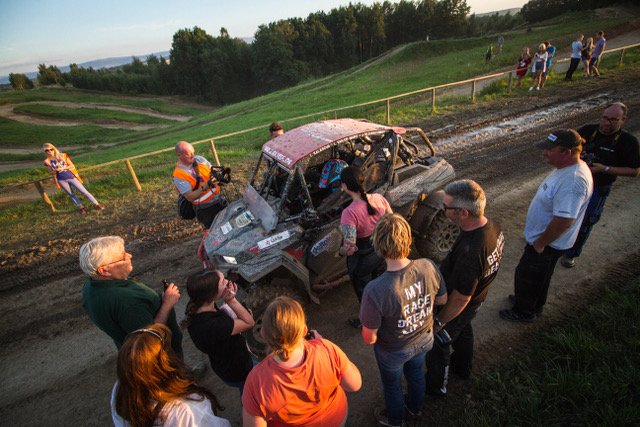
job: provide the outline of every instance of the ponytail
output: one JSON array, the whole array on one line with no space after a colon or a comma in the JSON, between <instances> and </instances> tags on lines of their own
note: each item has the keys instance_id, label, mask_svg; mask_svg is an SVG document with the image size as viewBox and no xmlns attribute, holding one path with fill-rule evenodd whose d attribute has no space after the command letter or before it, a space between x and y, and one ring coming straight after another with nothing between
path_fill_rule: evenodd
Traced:
<instances>
[{"instance_id":1,"label":"ponytail","mask_svg":"<svg viewBox=\"0 0 640 427\"><path fill-rule=\"evenodd\" d=\"M375 214L376 212L375 208L372 206L368 200L368 197L366 193L361 188L360 193L360 194L363 199L366 202L367 206L367 211L370 216Z\"/></svg>"},{"instance_id":2,"label":"ponytail","mask_svg":"<svg viewBox=\"0 0 640 427\"><path fill-rule=\"evenodd\" d=\"M179 323L182 329L187 328L191 323L192 317L197 311L202 306L209 303L217 298L218 294L220 277L217 270L213 269L206 269L192 274L187 280L186 287L190 300L185 310L185 318Z\"/></svg>"}]
</instances>

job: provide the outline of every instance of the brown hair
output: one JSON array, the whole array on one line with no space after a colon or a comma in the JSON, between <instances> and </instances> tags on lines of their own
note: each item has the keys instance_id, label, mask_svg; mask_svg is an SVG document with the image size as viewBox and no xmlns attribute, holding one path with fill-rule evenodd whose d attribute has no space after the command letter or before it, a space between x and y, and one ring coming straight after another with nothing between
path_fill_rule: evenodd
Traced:
<instances>
[{"instance_id":1,"label":"brown hair","mask_svg":"<svg viewBox=\"0 0 640 427\"><path fill-rule=\"evenodd\" d=\"M166 326L158 323L133 332L128 335L118 355L117 365L118 387L115 399L115 409L120 416L131 423L132 427L145 426L153 426L164 406L179 398L202 401L205 397L210 400L212 410L216 415L218 410L223 410L213 393L201 386L195 384L195 380L184 364L175 354L170 346L172 334ZM190 394L198 394L202 398L198 399L189 398Z\"/></svg>"},{"instance_id":2,"label":"brown hair","mask_svg":"<svg viewBox=\"0 0 640 427\"><path fill-rule=\"evenodd\" d=\"M283 130L282 126L277 122L275 122L271 124L269 128L270 133L272 132L279 131Z\"/></svg>"},{"instance_id":3,"label":"brown hair","mask_svg":"<svg viewBox=\"0 0 640 427\"><path fill-rule=\"evenodd\" d=\"M373 233L373 243L376 253L381 257L395 260L400 259L407 258L410 252L410 248L412 240L410 227L406 220L400 215L393 213L387 213L378 220Z\"/></svg>"},{"instance_id":4,"label":"brown hair","mask_svg":"<svg viewBox=\"0 0 640 427\"><path fill-rule=\"evenodd\" d=\"M305 332L306 322L304 311L298 302L288 297L280 296L273 300L267 307L264 313L263 318L262 335L266 342L271 348L274 354L284 361L288 360L292 351L303 338Z\"/></svg>"},{"instance_id":5,"label":"brown hair","mask_svg":"<svg viewBox=\"0 0 640 427\"><path fill-rule=\"evenodd\" d=\"M365 179L361 169L357 166L352 166L344 169L341 173L340 177L341 183L345 184L348 190L358 193L367 204L367 213L373 216L376 212L375 208L369 203L367 195L365 191Z\"/></svg>"},{"instance_id":6,"label":"brown hair","mask_svg":"<svg viewBox=\"0 0 640 427\"><path fill-rule=\"evenodd\" d=\"M219 289L219 279L218 270L214 269L206 269L203 271L199 271L190 275L186 283L186 288L190 299L185 310L185 318L179 323L182 329L187 328L191 322L191 316L196 313L198 309L204 305L209 303L217 298Z\"/></svg>"}]
</instances>

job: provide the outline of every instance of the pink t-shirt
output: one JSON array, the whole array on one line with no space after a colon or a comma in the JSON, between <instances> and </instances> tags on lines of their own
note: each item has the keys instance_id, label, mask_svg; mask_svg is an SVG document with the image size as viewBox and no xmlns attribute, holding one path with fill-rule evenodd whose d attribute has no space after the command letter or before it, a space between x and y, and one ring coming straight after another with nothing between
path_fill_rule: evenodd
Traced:
<instances>
[{"instance_id":1,"label":"pink t-shirt","mask_svg":"<svg viewBox=\"0 0 640 427\"><path fill-rule=\"evenodd\" d=\"M353 201L343 212L341 218L341 224L350 225L356 227L357 233L356 237L359 238L371 236L378 219L388 210L390 210L390 206L386 199L380 194L375 193L368 195L368 200L377 212L373 215L369 215L367 209L367 204L363 201Z\"/></svg>"}]
</instances>

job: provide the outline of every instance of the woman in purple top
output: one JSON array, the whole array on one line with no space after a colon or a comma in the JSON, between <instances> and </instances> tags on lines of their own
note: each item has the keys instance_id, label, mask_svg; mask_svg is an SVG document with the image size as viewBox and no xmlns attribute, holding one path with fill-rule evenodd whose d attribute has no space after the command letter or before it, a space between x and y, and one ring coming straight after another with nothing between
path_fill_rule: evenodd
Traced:
<instances>
[{"instance_id":1,"label":"woman in purple top","mask_svg":"<svg viewBox=\"0 0 640 427\"><path fill-rule=\"evenodd\" d=\"M343 212L341 218L341 229L343 236L343 243L340 249L340 254L347 257L348 272L355 292L360 302L366 284L376 277L375 272L376 268L383 265L383 261L375 252L370 238L372 234L378 219L386 213L392 213L391 207L385 198L379 194L366 194L365 189L365 182L363 173L358 166L351 166L343 170L340 176L342 190L351 196L353 201ZM357 317L348 321L353 326L360 329L361 323Z\"/></svg>"},{"instance_id":2,"label":"woman in purple top","mask_svg":"<svg viewBox=\"0 0 640 427\"><path fill-rule=\"evenodd\" d=\"M69 196L75 205L79 207L82 214L87 212L73 191L72 187L82 194L100 210L104 209L83 185L77 171L68 154L59 152L56 147L49 143L44 143L43 148L48 158L43 161L49 170L50 174L55 175L55 180L58 188L62 188Z\"/></svg>"}]
</instances>

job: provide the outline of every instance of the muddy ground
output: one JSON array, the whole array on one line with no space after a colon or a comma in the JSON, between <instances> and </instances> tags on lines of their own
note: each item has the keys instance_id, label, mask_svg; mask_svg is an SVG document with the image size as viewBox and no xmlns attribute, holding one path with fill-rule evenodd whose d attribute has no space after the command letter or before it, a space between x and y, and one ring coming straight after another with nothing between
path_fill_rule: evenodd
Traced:
<instances>
[{"instance_id":1,"label":"muddy ground","mask_svg":"<svg viewBox=\"0 0 640 427\"><path fill-rule=\"evenodd\" d=\"M498 103L471 106L451 114L411 124L438 131L430 136L442 154L454 165L458 177L475 179L485 188L488 198L487 215L499 222L507 238L501 270L474 324L477 350L473 372L479 374L528 347L538 332L566 323L574 313L599 296L608 282L640 273L640 179L620 178L575 270L558 267L552 281L549 302L542 317L532 325L513 324L499 319L498 310L509 306L507 296L512 290L513 271L525 244L522 236L527 208L540 182L551 170L532 143L546 137L551 130L596 122L607 102L622 100L630 108L630 117L624 127L640 137L640 84L636 76L623 74L595 79L585 79L526 97ZM175 220L172 205L168 212L144 211L119 223L97 221L94 231L79 227L76 235L66 229L61 236L43 236L0 256L0 312L2 316L0 336L0 424L5 425L70 425L109 426L109 396L115 377L116 350L111 340L92 324L81 308L81 288L85 278L77 266L77 250L86 239L108 232L121 234L129 244L127 248L133 255L133 276L159 290L164 277L182 284L188 273L202 267L195 255L202 231L196 224ZM373 408L383 402L380 383L372 348L363 343L359 331L349 327L346 320L358 312L357 300L348 282L321 296L321 305L306 305L310 325L328 339L338 344L361 370L364 381L361 391L349 395L349 426L373 425ZM450 396L444 401L425 403L430 424L447 425L439 416L445 406L461 409L473 404L467 399L473 384L453 379ZM226 409L222 415L240 426L240 406L236 391L226 386L209 370L202 383L213 389ZM184 341L186 361L190 364L208 360L195 349L187 334ZM182 314L187 301L184 295L176 308Z\"/></svg>"}]
</instances>

